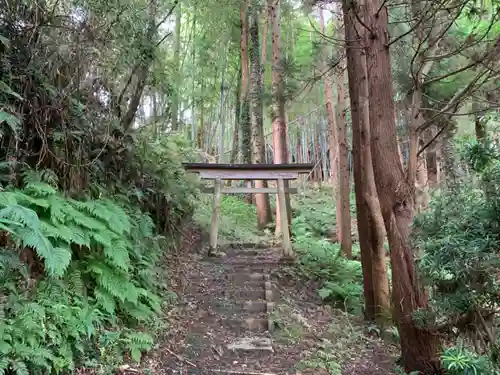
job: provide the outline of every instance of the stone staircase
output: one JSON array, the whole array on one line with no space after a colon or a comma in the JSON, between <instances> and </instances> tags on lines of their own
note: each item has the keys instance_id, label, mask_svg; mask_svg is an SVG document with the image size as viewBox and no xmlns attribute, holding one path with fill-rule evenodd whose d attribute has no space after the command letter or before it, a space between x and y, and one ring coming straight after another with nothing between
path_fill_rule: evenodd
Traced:
<instances>
[{"instance_id":1,"label":"stone staircase","mask_svg":"<svg viewBox=\"0 0 500 375\"><path fill-rule=\"evenodd\" d=\"M272 280L271 273L286 263L281 257L280 249L257 249L253 244L225 246L217 257L204 257L200 263L200 269L196 271L197 276L189 280L190 295L185 296L200 317L189 325L189 332L186 338L188 349L183 355L193 366L183 366L182 372L171 369L171 374L202 375L228 374L241 375L261 375L292 374L288 370L274 371L280 359L274 348L271 333L274 327L273 314L276 304L279 300L279 293Z\"/></svg>"}]
</instances>

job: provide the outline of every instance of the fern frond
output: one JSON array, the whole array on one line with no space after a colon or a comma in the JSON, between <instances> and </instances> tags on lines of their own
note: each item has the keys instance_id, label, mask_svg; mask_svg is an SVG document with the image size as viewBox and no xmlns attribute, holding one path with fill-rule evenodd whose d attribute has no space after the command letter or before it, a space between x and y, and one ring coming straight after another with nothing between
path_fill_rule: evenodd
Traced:
<instances>
[{"instance_id":1,"label":"fern frond","mask_svg":"<svg viewBox=\"0 0 500 375\"><path fill-rule=\"evenodd\" d=\"M120 207L107 200L101 200L97 201L88 201L75 203L77 208L108 224L108 228L117 234L122 235L130 232L131 224L128 216Z\"/></svg>"},{"instance_id":2,"label":"fern frond","mask_svg":"<svg viewBox=\"0 0 500 375\"><path fill-rule=\"evenodd\" d=\"M95 295L96 299L106 312L110 314L114 314L116 307L116 305L113 296L103 289L95 291Z\"/></svg>"},{"instance_id":3,"label":"fern frond","mask_svg":"<svg viewBox=\"0 0 500 375\"><path fill-rule=\"evenodd\" d=\"M40 221L36 212L30 209L17 204L14 205L10 205L0 210L0 218L8 219L14 222L21 223L30 228L34 230L40 230Z\"/></svg>"},{"instance_id":4,"label":"fern frond","mask_svg":"<svg viewBox=\"0 0 500 375\"><path fill-rule=\"evenodd\" d=\"M58 193L56 189L50 185L46 183L42 182L34 181L33 182L29 182L25 185L24 190L26 192L31 195L37 196L40 197L46 197L51 195L55 195Z\"/></svg>"},{"instance_id":5,"label":"fern frond","mask_svg":"<svg viewBox=\"0 0 500 375\"><path fill-rule=\"evenodd\" d=\"M104 252L105 256L111 261L112 265L121 269L125 271L128 271L130 264L129 250L125 242L118 238L114 238L112 241L111 246L104 246Z\"/></svg>"},{"instance_id":6,"label":"fern frond","mask_svg":"<svg viewBox=\"0 0 500 375\"><path fill-rule=\"evenodd\" d=\"M11 345L8 342L4 341L0 341L0 351L1 357L3 357L7 355L11 349ZM0 366L1 368L1 364Z\"/></svg>"},{"instance_id":7,"label":"fern frond","mask_svg":"<svg viewBox=\"0 0 500 375\"><path fill-rule=\"evenodd\" d=\"M48 274L51 276L62 276L67 268L71 259L72 254L69 248L59 247L54 247L47 237L43 236L41 232L33 230L29 228L24 228L18 232L21 241L24 246L33 248L36 252L38 256L44 260L44 264Z\"/></svg>"},{"instance_id":8,"label":"fern frond","mask_svg":"<svg viewBox=\"0 0 500 375\"><path fill-rule=\"evenodd\" d=\"M45 209L49 208L50 204L49 200L45 197L36 196L35 194L31 193L26 194L21 192L19 192L16 197L17 201L21 204L28 206L40 207ZM31 194L35 195L33 196L29 195Z\"/></svg>"},{"instance_id":9,"label":"fern frond","mask_svg":"<svg viewBox=\"0 0 500 375\"><path fill-rule=\"evenodd\" d=\"M12 361L11 365L12 369L16 375L29 375L29 372L27 366L24 362L19 361L15 360L17 361Z\"/></svg>"},{"instance_id":10,"label":"fern frond","mask_svg":"<svg viewBox=\"0 0 500 375\"><path fill-rule=\"evenodd\" d=\"M100 221L96 219L81 212L71 205L68 204L66 208L66 214L68 218L76 224L89 230L94 231L107 231L107 226Z\"/></svg>"},{"instance_id":11,"label":"fern frond","mask_svg":"<svg viewBox=\"0 0 500 375\"><path fill-rule=\"evenodd\" d=\"M9 366L9 359L3 356L1 357L0 358L0 375L4 375L6 372Z\"/></svg>"},{"instance_id":12,"label":"fern frond","mask_svg":"<svg viewBox=\"0 0 500 375\"><path fill-rule=\"evenodd\" d=\"M89 266L89 270L95 273L99 285L111 295L123 302L127 300L133 303L137 303L138 294L137 289L128 279L123 273L120 273L104 264L96 262L92 262Z\"/></svg>"},{"instance_id":13,"label":"fern frond","mask_svg":"<svg viewBox=\"0 0 500 375\"><path fill-rule=\"evenodd\" d=\"M91 238L98 244L104 247L112 247L113 245L113 237L116 235L110 231L106 229L102 230L104 231L95 231L90 233Z\"/></svg>"},{"instance_id":14,"label":"fern frond","mask_svg":"<svg viewBox=\"0 0 500 375\"><path fill-rule=\"evenodd\" d=\"M68 272L67 271L66 277L69 287L69 289L73 294L81 296L85 294L85 288L81 272L78 268L73 268L73 269Z\"/></svg>"},{"instance_id":15,"label":"fern frond","mask_svg":"<svg viewBox=\"0 0 500 375\"><path fill-rule=\"evenodd\" d=\"M18 200L16 199L18 195L18 192L5 191L1 191L3 192L0 192L0 207L10 206L12 205L16 205L18 204Z\"/></svg>"},{"instance_id":16,"label":"fern frond","mask_svg":"<svg viewBox=\"0 0 500 375\"><path fill-rule=\"evenodd\" d=\"M55 239L56 240L65 242L69 244L73 242L73 234L71 230L67 227L59 224L54 225L48 222L41 220L41 231L46 237Z\"/></svg>"}]
</instances>

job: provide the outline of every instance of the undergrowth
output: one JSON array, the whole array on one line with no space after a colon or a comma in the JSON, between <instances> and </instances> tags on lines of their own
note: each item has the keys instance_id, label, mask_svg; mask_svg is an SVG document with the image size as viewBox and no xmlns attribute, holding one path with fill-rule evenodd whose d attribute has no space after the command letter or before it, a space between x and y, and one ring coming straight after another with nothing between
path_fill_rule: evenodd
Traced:
<instances>
[{"instance_id":1,"label":"undergrowth","mask_svg":"<svg viewBox=\"0 0 500 375\"><path fill-rule=\"evenodd\" d=\"M221 212L218 230L220 243L231 242L259 243L270 239L272 233L269 231L264 232L257 229L257 216L256 207L245 203L240 197L231 195L223 195L221 199ZM200 203L195 210L194 217L201 227L209 230L211 224L213 195L205 195L200 199Z\"/></svg>"},{"instance_id":2,"label":"undergrowth","mask_svg":"<svg viewBox=\"0 0 500 375\"><path fill-rule=\"evenodd\" d=\"M300 256L298 268L300 275L306 278L318 281L320 286L318 293L321 298L339 307L344 308L354 313L360 312L362 297L362 282L361 263L356 260L347 260L340 254L340 247L338 243L333 243L330 239L335 229L336 221L335 203L331 187L327 186L317 189L308 189L291 202L295 209L295 217L292 222L292 233L296 249ZM353 254L359 254L359 244L354 240L353 247ZM355 217L354 197L351 201L351 216Z\"/></svg>"},{"instance_id":3,"label":"undergrowth","mask_svg":"<svg viewBox=\"0 0 500 375\"><path fill-rule=\"evenodd\" d=\"M95 368L99 373L104 373L123 362L125 355L138 362L143 352L151 348L153 344L154 328L159 328L157 316L162 313L162 301L159 294L167 292L157 267L166 239L154 234L154 221L125 200L112 200L105 197L80 201L65 197L50 184L28 175L23 189L7 189L0 192L0 223L2 247L0 251L0 373L31 374L61 373L71 371L80 366Z\"/></svg>"}]
</instances>

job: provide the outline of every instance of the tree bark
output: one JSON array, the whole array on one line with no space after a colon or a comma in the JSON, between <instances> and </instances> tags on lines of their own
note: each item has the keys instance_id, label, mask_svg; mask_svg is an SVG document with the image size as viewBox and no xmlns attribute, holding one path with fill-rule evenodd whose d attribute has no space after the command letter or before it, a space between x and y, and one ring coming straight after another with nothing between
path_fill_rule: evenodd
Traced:
<instances>
[{"instance_id":1,"label":"tree bark","mask_svg":"<svg viewBox=\"0 0 500 375\"><path fill-rule=\"evenodd\" d=\"M272 0L267 0L264 15L265 19L264 22L262 39L261 58L261 86L264 91L265 85L265 70L267 59L268 34L269 16L267 11L270 5Z\"/></svg>"},{"instance_id":2,"label":"tree bark","mask_svg":"<svg viewBox=\"0 0 500 375\"><path fill-rule=\"evenodd\" d=\"M201 97L199 105L200 119L200 125L197 130L197 145L198 149L203 150L204 148L205 126L204 120L205 114L205 106L204 97L205 87L204 80L202 80L201 85ZM203 73L203 68L201 73L202 75Z\"/></svg>"},{"instance_id":3,"label":"tree bark","mask_svg":"<svg viewBox=\"0 0 500 375\"><path fill-rule=\"evenodd\" d=\"M386 263L386 253L384 245L385 229L375 182L370 144L371 140L370 131L369 94L368 89L366 57L362 41L364 27L356 20L363 18L362 14L356 16L354 7L344 0L343 7L347 46L346 55L351 109L353 141L354 181L358 227L363 277L365 305L365 319L369 321L377 321L379 325L384 326L389 318L388 312L390 311L389 288ZM359 29L362 34L357 34Z\"/></svg>"},{"instance_id":4,"label":"tree bark","mask_svg":"<svg viewBox=\"0 0 500 375\"><path fill-rule=\"evenodd\" d=\"M441 142L438 138L431 143L425 150L425 154L427 169L428 186L431 188L435 188L438 186L440 179L440 146ZM437 129L435 124L424 131L424 136L425 144L432 141L437 133Z\"/></svg>"},{"instance_id":5,"label":"tree bark","mask_svg":"<svg viewBox=\"0 0 500 375\"><path fill-rule=\"evenodd\" d=\"M480 143L484 143L486 136L487 133L486 128L484 121L481 117L485 114L480 111L480 105L477 100L474 100L472 104L472 112L475 112L475 130L476 140Z\"/></svg>"},{"instance_id":6,"label":"tree bark","mask_svg":"<svg viewBox=\"0 0 500 375\"><path fill-rule=\"evenodd\" d=\"M262 89L261 82L262 82L260 61L259 30L259 0L253 0L250 9L249 19L250 51L251 79L250 97L251 107L252 149L252 164L261 164L265 162L265 143L263 131L262 104ZM269 198L268 194L255 194L258 221L257 225L259 229L265 228L272 220ZM264 180L255 180L255 187L260 188L268 187Z\"/></svg>"},{"instance_id":7,"label":"tree bark","mask_svg":"<svg viewBox=\"0 0 500 375\"><path fill-rule=\"evenodd\" d=\"M174 65L174 78L175 84L173 92L172 101L172 114L171 127L172 131L178 131L179 104L179 96L181 80L180 57L181 30L181 7L182 6L178 5L176 10L175 33Z\"/></svg>"},{"instance_id":8,"label":"tree bark","mask_svg":"<svg viewBox=\"0 0 500 375\"><path fill-rule=\"evenodd\" d=\"M243 2L241 6L240 16L241 18L241 45L240 43L241 57L242 80L241 87L241 117L240 121L241 131L241 143L242 163L247 164L251 164L251 159L252 155L251 148L251 130L250 113L249 92L248 84L249 80L248 53L247 17L246 11L247 9L247 3ZM245 197L245 202L252 205L252 194L247 194ZM246 181L247 187L252 181Z\"/></svg>"},{"instance_id":9,"label":"tree bark","mask_svg":"<svg viewBox=\"0 0 500 375\"><path fill-rule=\"evenodd\" d=\"M287 148L287 132L285 120L285 102L283 82L283 67L282 46L281 33L280 10L280 0L271 0L269 8L269 21L271 25L272 39L272 103L271 108L273 148L274 148L274 164L281 164L286 163L288 159ZM276 199L276 235L279 236L285 228L281 228L280 211L278 199ZM286 193L286 200L288 223L291 224L291 210L289 194ZM285 188L288 188L288 181L285 179Z\"/></svg>"},{"instance_id":10,"label":"tree bark","mask_svg":"<svg viewBox=\"0 0 500 375\"><path fill-rule=\"evenodd\" d=\"M409 182L399 159L394 109L391 65L389 53L388 12L386 5L379 0L366 0L366 24L369 29L365 37L368 72L369 104L371 127L371 148L376 185L389 242L392 272L394 315L399 331L403 365L407 371L420 371L424 374L433 374L442 373L439 354L440 348L440 338L428 330L418 328L412 315L416 310L428 308L427 295L417 275L413 252L409 240L410 228L414 215L414 203L413 199L414 185Z\"/></svg>"},{"instance_id":11,"label":"tree bark","mask_svg":"<svg viewBox=\"0 0 500 375\"><path fill-rule=\"evenodd\" d=\"M348 258L352 258L351 216L350 213L350 191L349 160L349 151L347 143L347 127L345 117L345 111L344 70L343 66L340 66L336 76L337 90L337 114L338 166L338 197L337 206L340 202L340 215L338 221L339 230L338 230L342 253Z\"/></svg>"},{"instance_id":12,"label":"tree bark","mask_svg":"<svg viewBox=\"0 0 500 375\"><path fill-rule=\"evenodd\" d=\"M234 117L235 115L234 124L234 130L232 144L232 149L230 159L230 163L232 164L236 163L238 154L239 142L240 123L241 107L241 81L242 75L241 62L237 78L237 85L235 91L235 102Z\"/></svg>"},{"instance_id":13,"label":"tree bark","mask_svg":"<svg viewBox=\"0 0 500 375\"><path fill-rule=\"evenodd\" d=\"M330 161L330 181L334 190L334 196L336 208L336 220L337 240L342 243L343 234L342 211L342 204L339 185L338 171L339 163L338 157L339 153L339 144L337 141L337 124L334 109L334 100L332 90L332 81L329 74L324 74L323 79L325 88L326 112L327 112L328 128L329 155ZM320 9L320 29L323 34L325 31L325 24L322 9ZM325 72L329 69L327 65L327 57L326 54L323 58L322 68Z\"/></svg>"}]
</instances>

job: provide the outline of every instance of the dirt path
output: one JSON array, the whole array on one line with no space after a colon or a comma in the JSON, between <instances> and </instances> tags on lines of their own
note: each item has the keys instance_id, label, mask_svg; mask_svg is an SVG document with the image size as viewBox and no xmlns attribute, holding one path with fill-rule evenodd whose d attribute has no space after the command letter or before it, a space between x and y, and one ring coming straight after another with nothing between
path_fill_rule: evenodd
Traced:
<instances>
[{"instance_id":1,"label":"dirt path","mask_svg":"<svg viewBox=\"0 0 500 375\"><path fill-rule=\"evenodd\" d=\"M154 352L148 355L141 372L145 374L171 374L204 375L227 374L270 375L305 374L386 375L393 374L393 359L382 347L378 341L366 337L362 333L362 326L344 313L321 306L311 285L298 285L290 274L290 269L280 261L280 253L276 249L260 248L248 244L228 246L222 249L226 256L208 258L199 253L188 254L183 259L177 287L182 302L169 315L171 325L169 332Z\"/></svg>"}]
</instances>

